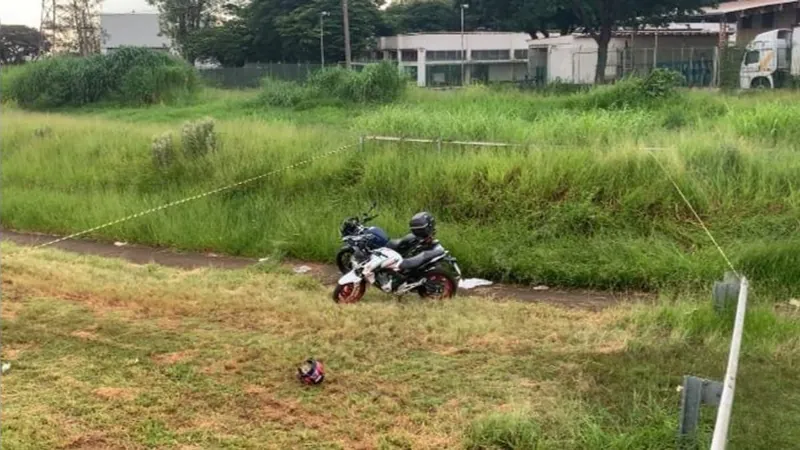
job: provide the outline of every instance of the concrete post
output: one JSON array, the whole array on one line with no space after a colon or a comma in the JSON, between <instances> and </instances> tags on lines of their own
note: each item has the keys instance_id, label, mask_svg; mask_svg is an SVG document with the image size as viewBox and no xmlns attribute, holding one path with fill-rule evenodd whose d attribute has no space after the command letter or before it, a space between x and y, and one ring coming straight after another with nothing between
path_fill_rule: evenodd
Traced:
<instances>
[{"instance_id":1,"label":"concrete post","mask_svg":"<svg viewBox=\"0 0 800 450\"><path fill-rule=\"evenodd\" d=\"M422 87L426 87L426 66L427 68L426 60L426 56L425 49L420 49L417 50L418 53L417 58L417 86Z\"/></svg>"}]
</instances>

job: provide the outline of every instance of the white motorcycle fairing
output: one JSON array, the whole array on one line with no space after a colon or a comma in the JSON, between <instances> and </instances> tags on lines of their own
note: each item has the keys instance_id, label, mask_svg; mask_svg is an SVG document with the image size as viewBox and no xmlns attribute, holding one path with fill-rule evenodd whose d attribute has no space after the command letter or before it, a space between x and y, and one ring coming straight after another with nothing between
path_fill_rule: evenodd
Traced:
<instances>
[{"instance_id":1,"label":"white motorcycle fairing","mask_svg":"<svg viewBox=\"0 0 800 450\"><path fill-rule=\"evenodd\" d=\"M373 251L369 260L361 265L356 267L348 273L341 277L338 282L339 286L354 283L359 283L365 278L372 285L375 280L375 271L382 269L399 270L400 263L403 261L403 257L397 252L389 248L383 247ZM356 273L359 268L362 268L361 277Z\"/></svg>"}]
</instances>

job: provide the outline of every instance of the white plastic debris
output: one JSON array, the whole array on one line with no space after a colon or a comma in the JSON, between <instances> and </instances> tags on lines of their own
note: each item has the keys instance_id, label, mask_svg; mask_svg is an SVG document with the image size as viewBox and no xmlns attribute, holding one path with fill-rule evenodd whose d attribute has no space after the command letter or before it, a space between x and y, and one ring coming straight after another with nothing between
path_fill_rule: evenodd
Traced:
<instances>
[{"instance_id":1,"label":"white plastic debris","mask_svg":"<svg viewBox=\"0 0 800 450\"><path fill-rule=\"evenodd\" d=\"M118 247L122 247L127 245L127 243L125 242L116 241L115 243L114 241L114 246Z\"/></svg>"},{"instance_id":2,"label":"white plastic debris","mask_svg":"<svg viewBox=\"0 0 800 450\"><path fill-rule=\"evenodd\" d=\"M263 263L268 261L272 258L267 257L263 257L258 260L259 263Z\"/></svg>"},{"instance_id":3,"label":"white plastic debris","mask_svg":"<svg viewBox=\"0 0 800 450\"><path fill-rule=\"evenodd\" d=\"M10 369L11 368L11 364L9 363L3 363L0 370L0 373L4 373Z\"/></svg>"},{"instance_id":4,"label":"white plastic debris","mask_svg":"<svg viewBox=\"0 0 800 450\"><path fill-rule=\"evenodd\" d=\"M493 284L491 281L482 279L473 278L469 279L462 279L459 284L459 288L467 290L472 289L479 287L485 286L489 286Z\"/></svg>"},{"instance_id":5,"label":"white plastic debris","mask_svg":"<svg viewBox=\"0 0 800 450\"><path fill-rule=\"evenodd\" d=\"M311 267L303 265L304 266L298 266L294 268L294 272L298 274L304 274L309 272L312 270Z\"/></svg>"},{"instance_id":6,"label":"white plastic debris","mask_svg":"<svg viewBox=\"0 0 800 450\"><path fill-rule=\"evenodd\" d=\"M544 285L538 285L533 288L534 291L546 291L550 289L548 286Z\"/></svg>"},{"instance_id":7,"label":"white plastic debris","mask_svg":"<svg viewBox=\"0 0 800 450\"><path fill-rule=\"evenodd\" d=\"M796 308L800 308L800 299L790 299L788 303L789 303L789 305L793 306Z\"/></svg>"}]
</instances>

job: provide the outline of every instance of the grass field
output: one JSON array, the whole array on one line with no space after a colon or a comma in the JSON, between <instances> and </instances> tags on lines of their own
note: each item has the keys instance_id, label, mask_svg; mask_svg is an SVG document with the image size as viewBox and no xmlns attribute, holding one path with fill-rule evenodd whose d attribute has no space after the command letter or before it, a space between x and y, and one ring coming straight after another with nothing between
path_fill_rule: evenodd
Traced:
<instances>
[{"instance_id":1,"label":"grass field","mask_svg":"<svg viewBox=\"0 0 800 450\"><path fill-rule=\"evenodd\" d=\"M440 153L431 145L369 145L233 190L97 232L95 237L255 256L286 255L304 259L330 261L336 250L338 222L376 200L381 208L380 223L396 235L405 232L406 219L420 209L432 210L439 220L441 240L459 257L470 275L520 282L613 289L704 289L727 268L653 157L662 162L738 266L754 279L755 286L779 300L800 293L800 160L797 156L798 94L782 92L737 97L689 91L654 105L624 108L599 108L611 97L603 90L570 96L554 96L475 88L459 92L409 91L401 101L384 106L322 106L301 110L264 106L256 92L205 91L197 102L146 108L91 107L48 114L6 109L2 125L2 225L17 229L64 233L78 231L148 208L280 168L356 141L359 135L370 133L515 142L528 145L520 150L445 148ZM171 130L179 141L181 122L207 116L217 119L217 151L203 158L180 157L168 169L154 165L151 146L154 137ZM643 147L660 148L649 154Z\"/></svg>"},{"instance_id":2,"label":"grass field","mask_svg":"<svg viewBox=\"0 0 800 450\"><path fill-rule=\"evenodd\" d=\"M439 304L388 301L379 294L354 307L341 308L328 299L329 291L307 277L258 269L239 271L200 270L187 272L51 251L20 252L19 248L3 243L2 359L13 366L3 377L2 435L4 448L227 448L534 449L674 449L679 396L676 390L684 373L719 379L724 369L731 320L714 314L709 301L662 299L658 305L623 305L600 312L569 311L543 305L464 298ZM794 372L800 359L800 329L795 312L778 312L757 299L748 316L729 449L791 449L800 438L800 380ZM293 367L309 355L325 361L329 377L321 387L303 388L293 378ZM714 410L705 410L701 438L706 444Z\"/></svg>"}]
</instances>

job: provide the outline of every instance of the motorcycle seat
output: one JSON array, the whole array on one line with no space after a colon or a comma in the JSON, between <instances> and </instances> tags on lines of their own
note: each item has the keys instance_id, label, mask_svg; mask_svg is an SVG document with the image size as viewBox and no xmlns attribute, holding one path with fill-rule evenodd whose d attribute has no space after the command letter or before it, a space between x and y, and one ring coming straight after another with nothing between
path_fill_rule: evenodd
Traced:
<instances>
[{"instance_id":1,"label":"motorcycle seat","mask_svg":"<svg viewBox=\"0 0 800 450\"><path fill-rule=\"evenodd\" d=\"M423 265L433 259L445 254L444 248L438 246L431 250L424 251L412 257L403 260L399 267L402 270L409 270L417 268Z\"/></svg>"},{"instance_id":2,"label":"motorcycle seat","mask_svg":"<svg viewBox=\"0 0 800 450\"><path fill-rule=\"evenodd\" d=\"M410 249L417 243L417 238L412 234L408 234L402 238L396 239L391 239L386 247L396 251L401 254Z\"/></svg>"}]
</instances>

